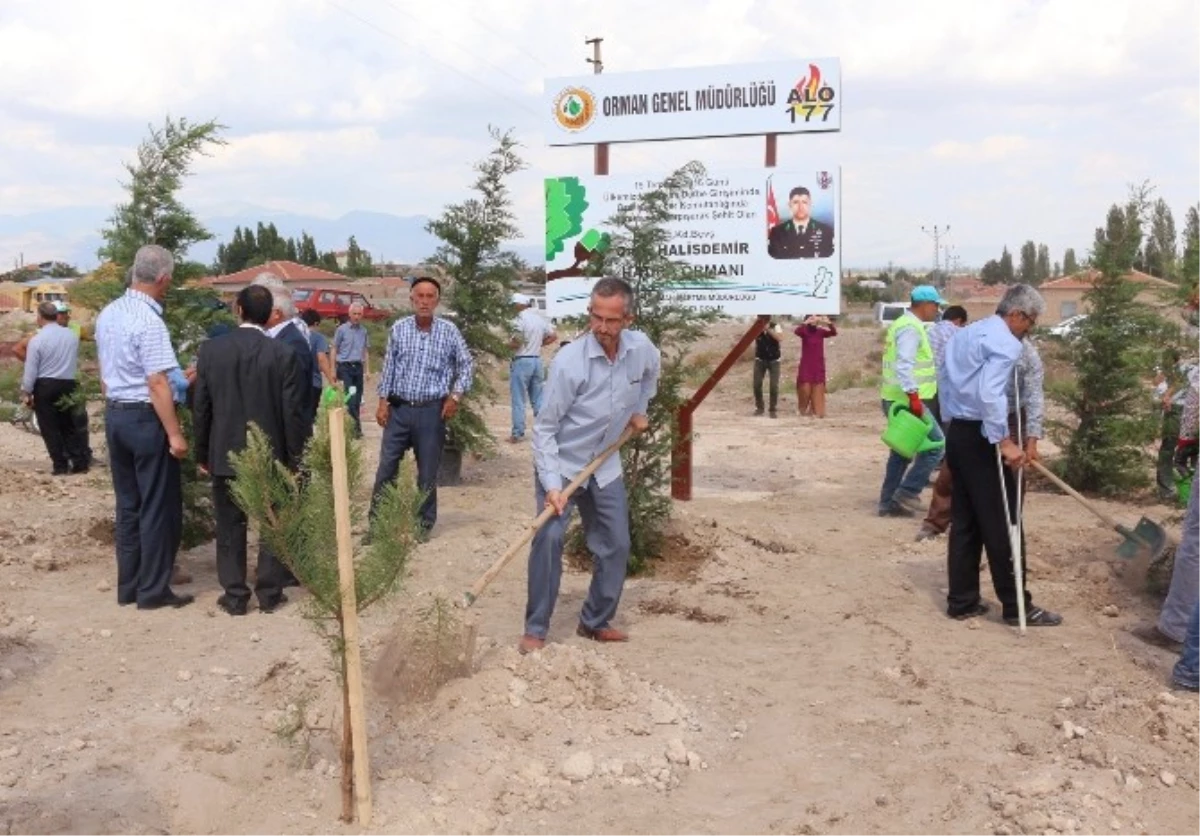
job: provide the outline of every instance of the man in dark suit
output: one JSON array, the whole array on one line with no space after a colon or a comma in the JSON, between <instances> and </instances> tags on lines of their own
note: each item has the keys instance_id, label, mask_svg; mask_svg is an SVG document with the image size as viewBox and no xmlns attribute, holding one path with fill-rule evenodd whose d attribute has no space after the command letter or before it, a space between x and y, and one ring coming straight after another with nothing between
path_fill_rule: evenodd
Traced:
<instances>
[{"instance_id":1,"label":"man in dark suit","mask_svg":"<svg viewBox=\"0 0 1200 836\"><path fill-rule=\"evenodd\" d=\"M228 455L245 449L248 424L252 422L266 434L278 460L294 470L299 464L307 436L307 401L310 378L302 373L295 353L290 347L267 336L265 329L275 303L267 287L252 285L240 292L236 300L242 327L201 344L197 360L194 405L194 427L197 461L212 475L217 534L217 564L219 580L225 591L217 604L231 615L245 615L250 595L246 582L247 544L247 517L231 497L231 483L235 474ZM288 600L282 592L287 571L272 552L260 543L255 586L260 612L271 613Z\"/></svg>"},{"instance_id":2,"label":"man in dark suit","mask_svg":"<svg viewBox=\"0 0 1200 836\"><path fill-rule=\"evenodd\" d=\"M768 254L775 259L825 258L831 256L834 250L834 231L832 227L811 218L811 193L806 187L795 187L789 194L790 219L773 227L769 232Z\"/></svg>"},{"instance_id":3,"label":"man in dark suit","mask_svg":"<svg viewBox=\"0 0 1200 836\"><path fill-rule=\"evenodd\" d=\"M308 327L297 313L291 292L280 278L268 272L257 275L252 284L265 287L271 293L273 310L266 326L268 336L290 347L296 355L301 376L304 381L311 380L316 370L316 362L308 337ZM311 414L306 421L306 437L312 433L313 422Z\"/></svg>"}]
</instances>

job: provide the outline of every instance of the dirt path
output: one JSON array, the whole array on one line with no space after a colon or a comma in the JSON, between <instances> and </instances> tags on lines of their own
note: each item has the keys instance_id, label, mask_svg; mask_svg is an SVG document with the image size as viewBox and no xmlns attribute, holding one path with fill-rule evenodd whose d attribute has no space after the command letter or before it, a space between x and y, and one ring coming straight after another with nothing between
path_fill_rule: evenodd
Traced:
<instances>
[{"instance_id":1,"label":"dirt path","mask_svg":"<svg viewBox=\"0 0 1200 836\"><path fill-rule=\"evenodd\" d=\"M524 606L524 567L517 560L475 606L481 623L476 675L447 685L431 702L406 706L372 694L375 832L1065 832L1198 832L1196 697L1166 692L1171 655L1140 645L1126 629L1153 614L1153 605L1130 594L1108 554L1115 540L1069 499L1048 492L1031 496L1027 511L1033 594L1067 619L1064 627L1018 636L995 616L965 625L944 618L945 540L915 544L916 522L876 518L872 504L884 461L874 392L857 388L831 396L828 421L750 419L748 372L739 365L697 417L696 499L677 508L677 535L711 556L691 571L629 581L620 618L635 638L628 646L598 647L572 634L587 575L568 573L546 652L523 658L514 653ZM322 648L295 608L234 620L219 612L211 545L185 555L200 603L180 612L137 613L113 602L107 471L52 482L37 438L0 427L0 832L341 832L336 762L337 686ZM464 589L511 541L533 509L528 446L504 446L497 459L468 465L466 485L443 491L437 536L419 551L405 592L366 618L369 658L377 657L393 623L439 591ZM852 328L831 347L831 373L857 366L876 345L876 332ZM1108 504L1119 519L1172 512ZM490 413L493 430L506 432L506 408ZM375 456L379 430L369 427L366 448ZM732 324L712 339L729 345Z\"/></svg>"}]
</instances>

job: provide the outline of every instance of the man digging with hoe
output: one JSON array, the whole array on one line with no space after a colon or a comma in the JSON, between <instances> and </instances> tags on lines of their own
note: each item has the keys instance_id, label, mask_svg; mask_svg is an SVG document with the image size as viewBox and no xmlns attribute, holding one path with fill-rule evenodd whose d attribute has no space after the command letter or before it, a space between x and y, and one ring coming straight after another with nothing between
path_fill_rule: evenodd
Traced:
<instances>
[{"instance_id":1,"label":"man digging with hoe","mask_svg":"<svg viewBox=\"0 0 1200 836\"><path fill-rule=\"evenodd\" d=\"M594 284L589 305L589 335L562 348L553 361L544 400L534 422L532 442L535 466L535 498L539 515L548 504L558 512L535 535L530 550L525 630L517 648L523 653L543 648L561 582L564 539L573 506L578 503L588 547L593 557L593 576L576 631L581 636L600 642L627 641L627 634L610 626L621 596L631 546L626 492L618 456L606 459L585 485L569 498L563 495L563 485L582 471L600 452L616 442L628 427L638 434L648 428L647 409L656 392L660 368L660 353L643 333L626 330L633 320L633 291L625 281L605 277Z\"/></svg>"}]
</instances>

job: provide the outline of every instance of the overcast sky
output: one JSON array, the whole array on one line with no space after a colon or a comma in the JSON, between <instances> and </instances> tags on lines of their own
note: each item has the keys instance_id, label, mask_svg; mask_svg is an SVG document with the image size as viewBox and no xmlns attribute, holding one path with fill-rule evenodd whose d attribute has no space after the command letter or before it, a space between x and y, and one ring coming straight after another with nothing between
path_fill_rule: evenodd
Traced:
<instances>
[{"instance_id":1,"label":"overcast sky","mask_svg":"<svg viewBox=\"0 0 1200 836\"><path fill-rule=\"evenodd\" d=\"M77 207L108 207L120 200L121 160L130 159L148 124L166 115L218 119L229 126L229 145L198 165L184 198L203 216L247 205L331 217L359 208L403 215L430 214L463 195L473 161L488 150L487 124L515 128L532 168L514 183L523 231L536 243L542 235L541 176L590 172L591 149L545 147L548 118L541 96L543 78L589 72L584 37L602 35L606 72L829 56L842 59L841 133L783 137L779 165L803 164L805 156L840 161L844 172L842 245L845 266L929 265L933 248L920 226L951 225L949 242L968 265L1032 239L1048 243L1055 261L1069 245L1085 251L1109 204L1124 197L1129 184L1149 179L1177 214L1200 194L1200 53L1196 44L1200 5L1194 0L944 0L804 2L636 0L439 0L1 0L0 5L0 216ZM761 138L614 146L612 173L659 173L695 157L713 170L761 165ZM0 265L69 252L67 229L48 229L44 220L0 236Z\"/></svg>"}]
</instances>

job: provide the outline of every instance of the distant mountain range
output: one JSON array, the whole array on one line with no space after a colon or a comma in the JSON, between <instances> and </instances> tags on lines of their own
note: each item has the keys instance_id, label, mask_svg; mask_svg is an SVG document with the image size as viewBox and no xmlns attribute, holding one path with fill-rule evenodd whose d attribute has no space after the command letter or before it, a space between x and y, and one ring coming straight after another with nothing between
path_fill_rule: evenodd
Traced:
<instances>
[{"instance_id":1,"label":"distant mountain range","mask_svg":"<svg viewBox=\"0 0 1200 836\"><path fill-rule=\"evenodd\" d=\"M424 229L429 219L424 216L399 216L386 213L355 210L335 219L262 209L249 204L238 204L225 207L209 216L201 216L202 221L216 237L211 241L196 245L188 252L191 259L207 264L214 260L218 244L230 241L237 226L255 228L259 222L274 223L281 236L298 238L302 231L308 231L322 251L344 249L350 236L354 235L360 247L369 252L374 260L404 263L418 263L432 254L439 242ZM0 215L0 269L6 269L16 259L23 256L25 263L53 260L65 261L87 271L97 265L96 251L102 242L98 232L112 212L110 208L78 207L15 215ZM533 266L542 262L541 247L519 240L510 248Z\"/></svg>"}]
</instances>

